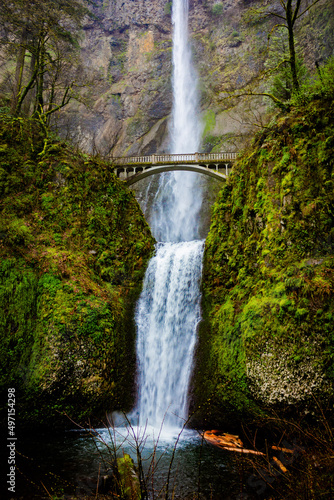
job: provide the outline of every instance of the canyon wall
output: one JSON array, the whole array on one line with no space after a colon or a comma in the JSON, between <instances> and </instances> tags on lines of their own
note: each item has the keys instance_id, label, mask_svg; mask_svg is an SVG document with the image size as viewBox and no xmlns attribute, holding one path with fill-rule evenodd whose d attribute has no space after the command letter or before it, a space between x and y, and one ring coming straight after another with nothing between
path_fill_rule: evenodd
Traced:
<instances>
[{"instance_id":1,"label":"canyon wall","mask_svg":"<svg viewBox=\"0 0 334 500\"><path fill-rule=\"evenodd\" d=\"M81 42L81 65L76 71L87 84L82 93L81 103L73 101L57 118L56 125L60 134L78 144L88 151L114 156L163 152L168 151L168 121L172 106L171 23L171 13L172 3L165 0L119 0L98 1L94 10L95 18L87 20L84 26ZM199 74L203 131L202 151L236 150L243 146L249 137L273 115L268 100L261 97L230 98L228 92L251 84L263 90L263 82L259 77L268 56L268 34L277 20L273 17L255 16L253 10L265 5L282 13L279 1L271 2L236 0L212 1L190 0L190 29L195 63ZM297 26L298 40L308 66L312 71L316 60L320 65L333 53L334 9L331 0L322 0L317 6L304 15Z\"/></svg>"}]
</instances>

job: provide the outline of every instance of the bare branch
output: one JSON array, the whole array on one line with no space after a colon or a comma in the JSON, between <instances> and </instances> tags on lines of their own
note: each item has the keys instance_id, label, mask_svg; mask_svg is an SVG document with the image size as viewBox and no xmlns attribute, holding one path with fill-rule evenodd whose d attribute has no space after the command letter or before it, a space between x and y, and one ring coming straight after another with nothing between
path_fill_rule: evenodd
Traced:
<instances>
[{"instance_id":1,"label":"bare branch","mask_svg":"<svg viewBox=\"0 0 334 500\"><path fill-rule=\"evenodd\" d=\"M248 91L250 92L245 92L236 94L232 94L227 97L228 98L232 98L236 97L236 98L248 96L261 96L268 97L274 101L277 106L281 109L287 109L288 107L286 104L272 94L265 92L254 92Z\"/></svg>"},{"instance_id":2,"label":"bare branch","mask_svg":"<svg viewBox=\"0 0 334 500\"><path fill-rule=\"evenodd\" d=\"M283 24L276 24L276 26L275 24L269 33L268 35L268 39L269 41L274 30L280 27L282 27L288 29L288 26Z\"/></svg>"},{"instance_id":3,"label":"bare branch","mask_svg":"<svg viewBox=\"0 0 334 500\"><path fill-rule=\"evenodd\" d=\"M316 0L310 5L302 12L295 18L298 19L314 6L316 4L321 0Z\"/></svg>"},{"instance_id":4,"label":"bare branch","mask_svg":"<svg viewBox=\"0 0 334 500\"><path fill-rule=\"evenodd\" d=\"M285 11L286 11L286 5L284 1L285 0L280 0L280 3Z\"/></svg>"},{"instance_id":5,"label":"bare branch","mask_svg":"<svg viewBox=\"0 0 334 500\"><path fill-rule=\"evenodd\" d=\"M298 15L298 12L300 8L301 0L297 0L297 4L296 4L292 19L292 25L294 25Z\"/></svg>"},{"instance_id":6,"label":"bare branch","mask_svg":"<svg viewBox=\"0 0 334 500\"><path fill-rule=\"evenodd\" d=\"M38 67L39 66L35 65L35 68L30 80L26 86L22 89L18 95L18 101L16 106L15 113L16 115L20 113L21 107L24 100L30 89L32 89L35 85L38 72Z\"/></svg>"},{"instance_id":7,"label":"bare branch","mask_svg":"<svg viewBox=\"0 0 334 500\"><path fill-rule=\"evenodd\" d=\"M285 20L287 19L283 16L274 12L269 12L268 15L271 15L277 17L281 19Z\"/></svg>"},{"instance_id":8,"label":"bare branch","mask_svg":"<svg viewBox=\"0 0 334 500\"><path fill-rule=\"evenodd\" d=\"M71 91L74 84L74 82L69 86L67 87L63 96L62 102L54 107L55 108L50 109L46 112L42 113L45 118L54 113L60 109L66 106L70 102L73 97L72 95L68 95L70 91ZM53 105L51 102L50 105Z\"/></svg>"},{"instance_id":9,"label":"bare branch","mask_svg":"<svg viewBox=\"0 0 334 500\"><path fill-rule=\"evenodd\" d=\"M276 66L265 71L261 77L262 78L271 74L271 73L276 71L280 69L280 68L283 64L291 62L290 61L290 60L285 58L276 65Z\"/></svg>"}]
</instances>

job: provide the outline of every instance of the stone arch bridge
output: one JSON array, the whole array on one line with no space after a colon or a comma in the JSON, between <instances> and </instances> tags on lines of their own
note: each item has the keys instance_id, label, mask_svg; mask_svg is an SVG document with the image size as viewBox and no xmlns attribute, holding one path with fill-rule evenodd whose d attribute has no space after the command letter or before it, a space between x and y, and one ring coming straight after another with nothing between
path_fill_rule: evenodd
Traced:
<instances>
[{"instance_id":1,"label":"stone arch bridge","mask_svg":"<svg viewBox=\"0 0 334 500\"><path fill-rule=\"evenodd\" d=\"M211 176L221 181L225 181L233 165L237 158L237 152L223 152L221 153L205 153L183 154L165 154L161 155L155 154L148 156L134 156L113 158L112 163L115 175L120 179L125 181L129 186L144 178L157 173L179 170L192 171Z\"/></svg>"}]
</instances>

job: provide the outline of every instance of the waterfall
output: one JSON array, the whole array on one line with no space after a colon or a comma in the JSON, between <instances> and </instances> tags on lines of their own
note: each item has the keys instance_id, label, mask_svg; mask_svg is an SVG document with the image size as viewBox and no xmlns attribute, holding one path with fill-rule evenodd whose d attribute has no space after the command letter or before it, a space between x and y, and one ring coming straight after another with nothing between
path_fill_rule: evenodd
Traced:
<instances>
[{"instance_id":1,"label":"waterfall","mask_svg":"<svg viewBox=\"0 0 334 500\"><path fill-rule=\"evenodd\" d=\"M173 0L172 20L173 24L173 106L170 130L171 153L196 153L199 149L202 130L198 112L199 106L197 83L197 75L192 63L191 50L188 38L188 22L189 0ZM162 174L160 179L159 188L154 201L149 219L153 234L158 241L189 241L199 238L199 217L202 201L198 179L198 174L191 172L175 172Z\"/></svg>"},{"instance_id":2,"label":"waterfall","mask_svg":"<svg viewBox=\"0 0 334 500\"><path fill-rule=\"evenodd\" d=\"M159 242L156 247L156 253L149 263L136 311L138 374L138 400L136 410L140 426L148 425L159 428L164 420L164 428L181 428L188 413L187 398L191 374L197 326L200 319L200 284L204 241L198 240L198 219L201 206L201 194L198 184L198 174L190 172L175 172L162 175L150 218L150 222L153 234ZM171 153L193 153L199 150L201 130L198 117L197 77L191 62L191 52L188 40L188 0L173 0L173 93L174 99L171 128Z\"/></svg>"},{"instance_id":3,"label":"waterfall","mask_svg":"<svg viewBox=\"0 0 334 500\"><path fill-rule=\"evenodd\" d=\"M154 427L159 427L164 419L165 427L181 427L187 415L187 392L192 365L196 326L200 319L200 295L199 290L202 265L203 241L192 241L188 242L159 244L155 256L151 259L146 274L142 293L138 305L136 318L138 331L137 352L139 363L139 383L141 394L138 407L141 426L147 422Z\"/></svg>"}]
</instances>

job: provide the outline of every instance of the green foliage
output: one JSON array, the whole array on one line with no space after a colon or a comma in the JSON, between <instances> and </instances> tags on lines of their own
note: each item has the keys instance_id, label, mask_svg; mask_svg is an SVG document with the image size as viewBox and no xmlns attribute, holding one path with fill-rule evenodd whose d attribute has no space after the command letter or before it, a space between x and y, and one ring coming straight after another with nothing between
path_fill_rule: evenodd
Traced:
<instances>
[{"instance_id":1,"label":"green foliage","mask_svg":"<svg viewBox=\"0 0 334 500\"><path fill-rule=\"evenodd\" d=\"M22 258L10 258L1 260L0 269L0 333L1 343L0 386L16 383L25 375L26 364L29 359L33 334L36 324L36 293L38 280L34 271Z\"/></svg>"},{"instance_id":2,"label":"green foliage","mask_svg":"<svg viewBox=\"0 0 334 500\"><path fill-rule=\"evenodd\" d=\"M117 458L117 464L118 472L120 477L121 493L123 500L140 500L141 498L139 478L135 470L134 462L128 454L124 453L122 457Z\"/></svg>"},{"instance_id":3,"label":"green foliage","mask_svg":"<svg viewBox=\"0 0 334 500\"><path fill-rule=\"evenodd\" d=\"M274 4L270 5L256 6L247 8L243 18L250 28L260 24L267 23L268 18L274 21L266 28L268 41L268 57L265 63L265 69L262 73L260 78L265 80L265 87L254 92L251 85L249 95L262 95L270 98L273 105L285 112L291 110L290 101L297 99L305 92L304 86L307 78L308 70L303 62L304 58L297 41L296 30L298 24L298 37L306 39L312 33L326 39L324 33L331 30L331 9L328 5L321 8L316 7L319 0L312 1L307 7L301 1L295 2L290 0L281 3L281 9L279 13ZM325 49L326 43L321 48L322 55L318 54L320 58L326 58L330 52ZM306 18L312 12L312 28ZM300 19L304 20L299 24Z\"/></svg>"},{"instance_id":4,"label":"green foliage","mask_svg":"<svg viewBox=\"0 0 334 500\"><path fill-rule=\"evenodd\" d=\"M22 417L37 422L55 419L55 412L61 409L79 420L93 411L97 414L107 408L126 408L130 406L135 372L133 305L140 289L146 263L153 250L153 240L148 226L133 195L115 177L110 166L99 159L75 152L65 144L54 141L45 146L39 127L35 123L3 114L0 123L0 189L1 193L0 236L0 299L1 365L4 370L0 379L0 384L14 383L20 391Z\"/></svg>"},{"instance_id":5,"label":"green foliage","mask_svg":"<svg viewBox=\"0 0 334 500\"><path fill-rule=\"evenodd\" d=\"M27 10L27 4L21 0L15 0L10 3L0 5L0 15L2 23L1 37L1 44L5 49L7 58L13 64L7 65L10 70L2 84L6 97L11 103L11 109L17 116L21 114L23 109L26 116L34 116L44 127L49 121L51 114L68 104L69 100L76 95L74 82L70 80L69 74L74 61L73 52L79 48L78 40L81 23L86 16L91 16L89 9L77 0L63 0L61 4L48 0L40 4L32 2ZM10 94L7 93L10 86Z\"/></svg>"},{"instance_id":6,"label":"green foliage","mask_svg":"<svg viewBox=\"0 0 334 500\"><path fill-rule=\"evenodd\" d=\"M173 2L169 1L165 4L164 11L165 15L171 15L172 11L172 3Z\"/></svg>"},{"instance_id":7,"label":"green foliage","mask_svg":"<svg viewBox=\"0 0 334 500\"><path fill-rule=\"evenodd\" d=\"M214 129L216 122L215 112L213 110L209 109L204 113L203 118L204 128L203 133L203 137L205 137Z\"/></svg>"},{"instance_id":8,"label":"green foliage","mask_svg":"<svg viewBox=\"0 0 334 500\"><path fill-rule=\"evenodd\" d=\"M269 77L266 83L269 93L281 102L289 102L295 92L294 87L293 76L290 61L288 33L287 30L283 28L278 28L270 38L269 54L265 63L266 72ZM296 71L299 85L303 85L307 77L307 70L302 61L302 57L300 55L295 57ZM298 49L298 45L296 43L296 49Z\"/></svg>"},{"instance_id":9,"label":"green foliage","mask_svg":"<svg viewBox=\"0 0 334 500\"><path fill-rule=\"evenodd\" d=\"M322 69L323 83L319 77L312 87L317 89L304 104L300 99L289 115L278 117L277 121L256 136L252 145L235 165L229 180L222 190L213 208L212 223L206 242L203 284L203 304L205 327L200 329L199 366L205 366L207 371L199 369L195 377L198 388L198 402L203 403L211 394L212 404L208 411L213 411L214 406L225 413L225 422L229 415L258 412L254 402L254 394L258 399L257 404L268 405L269 395L259 395L265 385L277 383L284 394L284 384L298 384L299 405L313 405L314 401L303 385L302 369L319 377L319 384L313 387L313 394L320 398L333 397L329 390L333 382L334 331L331 319L334 305L332 292L334 276L334 176L334 129L331 117L334 111L333 96L329 100L333 62ZM282 362L282 352L292 379L287 382L276 374ZM294 404L287 395L287 404ZM323 92L324 84L328 90Z\"/></svg>"},{"instance_id":10,"label":"green foliage","mask_svg":"<svg viewBox=\"0 0 334 500\"><path fill-rule=\"evenodd\" d=\"M213 5L211 11L213 16L219 17L223 14L224 8L223 4L222 2L218 2Z\"/></svg>"},{"instance_id":11,"label":"green foliage","mask_svg":"<svg viewBox=\"0 0 334 500\"><path fill-rule=\"evenodd\" d=\"M332 100L334 95L334 57L331 57L324 66L317 66L317 73L315 77L311 78L304 82L299 93L294 95L292 101L292 106L304 106L311 101L322 100Z\"/></svg>"}]
</instances>

